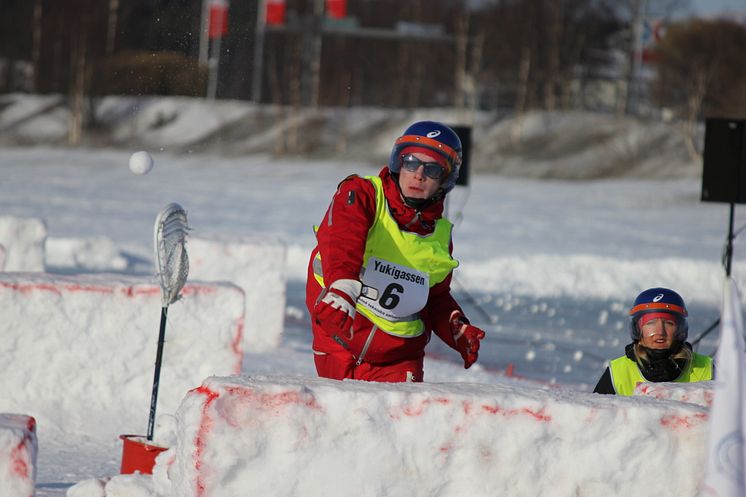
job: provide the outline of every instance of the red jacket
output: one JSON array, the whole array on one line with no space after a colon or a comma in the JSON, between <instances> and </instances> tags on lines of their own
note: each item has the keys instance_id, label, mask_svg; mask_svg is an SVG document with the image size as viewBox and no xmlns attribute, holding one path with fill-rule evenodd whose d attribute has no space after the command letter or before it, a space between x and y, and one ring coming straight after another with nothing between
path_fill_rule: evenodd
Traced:
<instances>
[{"instance_id":1,"label":"red jacket","mask_svg":"<svg viewBox=\"0 0 746 497\"><path fill-rule=\"evenodd\" d=\"M350 279L359 280L368 232L376 213L375 188L369 180L353 175L342 181L337 190L317 232L317 246L312 252L309 263L306 291L306 303L311 316L322 289L313 276L313 261L317 252L321 253L324 281L327 286L339 279ZM451 312L461 309L450 293L451 274L446 279L430 288L427 304L420 314L425 324L425 333L415 338L405 338L393 336L377 329L363 360L367 362L378 364L422 357L432 330L450 346L455 349L455 345L449 322ZM391 214L401 229L423 235L433 233L435 221L443 215L443 200L437 201L420 212L405 204L397 186L386 166L379 174ZM372 323L360 313L356 313L353 325L353 337L350 343L350 352L358 359L373 327ZM315 351L328 353L340 350L340 345L330 338L319 325L313 323L313 347Z\"/></svg>"}]
</instances>

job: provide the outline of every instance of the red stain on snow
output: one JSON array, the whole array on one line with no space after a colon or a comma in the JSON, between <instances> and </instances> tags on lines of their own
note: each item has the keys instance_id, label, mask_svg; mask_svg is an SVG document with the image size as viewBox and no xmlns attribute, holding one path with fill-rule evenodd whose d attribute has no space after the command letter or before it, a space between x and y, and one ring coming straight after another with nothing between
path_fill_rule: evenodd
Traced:
<instances>
[{"instance_id":1,"label":"red stain on snow","mask_svg":"<svg viewBox=\"0 0 746 497\"><path fill-rule=\"evenodd\" d=\"M680 430L689 429L701 424L702 423L707 421L708 417L707 413L699 413L691 416L685 415L678 415L674 414L662 417L660 420L660 425L676 430Z\"/></svg>"},{"instance_id":2,"label":"red stain on snow","mask_svg":"<svg viewBox=\"0 0 746 497\"><path fill-rule=\"evenodd\" d=\"M11 467L11 471L16 475L23 480L31 480L31 471L29 465L31 458L29 452L29 448L32 444L31 436L27 433L20 443L12 449L10 455Z\"/></svg>"},{"instance_id":3,"label":"red stain on snow","mask_svg":"<svg viewBox=\"0 0 746 497\"><path fill-rule=\"evenodd\" d=\"M531 417L538 421L545 422L549 422L552 420L551 416L545 413L545 409L536 410L525 407L514 409L505 409L496 405L481 405L482 411L486 412L490 414L500 415L504 417L510 417L524 415Z\"/></svg>"},{"instance_id":4,"label":"red stain on snow","mask_svg":"<svg viewBox=\"0 0 746 497\"><path fill-rule=\"evenodd\" d=\"M225 390L232 396L247 399L260 405L262 410L277 410L278 408L293 404L297 404L311 409L322 410L322 408L312 396L303 394L295 391L286 391L272 394L264 393L257 394L255 391L244 387L226 387Z\"/></svg>"},{"instance_id":5,"label":"red stain on snow","mask_svg":"<svg viewBox=\"0 0 746 497\"><path fill-rule=\"evenodd\" d=\"M25 438L11 451L10 455L12 472L22 479L25 480L29 480L30 474L28 463L28 452L26 444L27 439Z\"/></svg>"},{"instance_id":6,"label":"red stain on snow","mask_svg":"<svg viewBox=\"0 0 746 497\"><path fill-rule=\"evenodd\" d=\"M514 409L506 409L497 405L488 405L484 404L476 407L473 403L465 401L461 404L465 415L481 414L497 415L508 417L523 415L531 417L538 421L545 422L550 422L552 418L546 413L544 408L536 410L527 407L523 407ZM449 398L437 398L425 399L413 405L406 406L400 409L392 409L388 415L393 419L399 419L400 415L413 417L420 416L432 405L447 405L452 402ZM456 428L457 432L460 429Z\"/></svg>"},{"instance_id":7,"label":"red stain on snow","mask_svg":"<svg viewBox=\"0 0 746 497\"><path fill-rule=\"evenodd\" d=\"M61 294L59 287L57 285L49 284L24 284L16 283L0 282L0 287L1 287L21 292L22 293L28 293L39 290L42 291L49 291L57 294Z\"/></svg>"},{"instance_id":8,"label":"red stain on snow","mask_svg":"<svg viewBox=\"0 0 746 497\"><path fill-rule=\"evenodd\" d=\"M197 496L203 496L205 488L204 477L200 472L202 465L202 458L205 447L205 440L212 426L213 422L212 418L208 415L208 410L213 401L220 395L203 385L190 391L189 394L195 393L205 395L206 399L203 404L202 409L202 415L199 428L194 442L195 446L195 451L193 455L194 466L197 472L196 491Z\"/></svg>"},{"instance_id":9,"label":"red stain on snow","mask_svg":"<svg viewBox=\"0 0 746 497\"><path fill-rule=\"evenodd\" d=\"M280 407L292 404L298 404L312 409L323 410L312 396L292 391L286 391L273 394L263 393L257 394L254 390L244 387L225 387L225 393L232 397L237 397L243 401L259 403L262 410L275 410ZM206 446L206 440L213 425L214 421L208 412L211 405L220 395L220 394L203 385L190 391L189 394L200 394L206 397L202 407L202 413L199 428L194 442L195 446L195 451L193 455L193 460L197 475L196 488L198 497L204 495L205 487L203 468L203 456ZM225 419L232 426L237 426L236 420Z\"/></svg>"},{"instance_id":10,"label":"red stain on snow","mask_svg":"<svg viewBox=\"0 0 746 497\"><path fill-rule=\"evenodd\" d=\"M34 437L36 425L36 421L34 417L30 416L23 416L26 420L26 431L21 441L11 450L9 455L10 459L10 471L22 480L31 480L32 470L29 465L32 460L31 452L31 448L34 444Z\"/></svg>"},{"instance_id":11,"label":"red stain on snow","mask_svg":"<svg viewBox=\"0 0 746 497\"><path fill-rule=\"evenodd\" d=\"M234 373L238 374L241 371L243 355L243 350L242 345L245 323L243 314L239 319L237 324L236 331L231 346L232 349L237 358L237 362L233 369Z\"/></svg>"},{"instance_id":12,"label":"red stain on snow","mask_svg":"<svg viewBox=\"0 0 746 497\"><path fill-rule=\"evenodd\" d=\"M187 284L183 289L181 293L184 295L209 294L217 293L218 288L214 286L203 286L191 285Z\"/></svg>"},{"instance_id":13,"label":"red stain on snow","mask_svg":"<svg viewBox=\"0 0 746 497\"><path fill-rule=\"evenodd\" d=\"M598 409L594 407L591 407L588 411L588 412L584 420L586 423L590 423L594 422L598 415Z\"/></svg>"},{"instance_id":14,"label":"red stain on snow","mask_svg":"<svg viewBox=\"0 0 746 497\"><path fill-rule=\"evenodd\" d=\"M160 293L160 286L112 286L92 284L50 282L28 283L6 282L0 282L0 287L5 288L27 294L34 292L49 292L60 295L64 292L76 293L79 292L90 293L113 294L117 293L125 295L128 297L135 297L145 295L156 295ZM182 290L182 295L208 294L216 292L217 288L212 286L192 285L186 285Z\"/></svg>"},{"instance_id":15,"label":"red stain on snow","mask_svg":"<svg viewBox=\"0 0 746 497\"><path fill-rule=\"evenodd\" d=\"M414 405L406 406L401 409L401 414L407 416L414 417L422 415L426 408L433 404L448 405L451 401L447 398L429 398L422 401ZM398 419L398 414L392 413L391 416L393 418Z\"/></svg>"}]
</instances>

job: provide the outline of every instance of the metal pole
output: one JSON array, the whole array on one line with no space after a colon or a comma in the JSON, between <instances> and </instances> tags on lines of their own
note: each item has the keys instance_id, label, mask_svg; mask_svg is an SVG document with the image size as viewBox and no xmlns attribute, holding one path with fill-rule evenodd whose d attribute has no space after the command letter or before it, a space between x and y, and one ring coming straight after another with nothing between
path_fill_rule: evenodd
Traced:
<instances>
[{"instance_id":1,"label":"metal pole","mask_svg":"<svg viewBox=\"0 0 746 497\"><path fill-rule=\"evenodd\" d=\"M731 273L731 268L733 248L733 242L734 234L733 236L734 214L734 204L732 201L730 204L729 229L726 248L725 259L726 276L730 277Z\"/></svg>"},{"instance_id":2,"label":"metal pole","mask_svg":"<svg viewBox=\"0 0 746 497\"><path fill-rule=\"evenodd\" d=\"M209 0L202 0L202 5L200 22L199 53L199 63L200 67L207 65L209 52L209 41L208 37L209 21Z\"/></svg>"},{"instance_id":3,"label":"metal pole","mask_svg":"<svg viewBox=\"0 0 746 497\"><path fill-rule=\"evenodd\" d=\"M36 0L34 4L33 15L32 38L32 50L31 54L33 71L33 85L32 92L36 92L39 90L40 76L41 45L42 37L42 26L43 4L42 0Z\"/></svg>"},{"instance_id":4,"label":"metal pole","mask_svg":"<svg viewBox=\"0 0 746 497\"><path fill-rule=\"evenodd\" d=\"M153 437L157 401L159 385L159 381L165 337L166 322L167 314L167 307L162 307L158 343L152 391L148 425L147 434L147 440L151 441Z\"/></svg>"},{"instance_id":5,"label":"metal pole","mask_svg":"<svg viewBox=\"0 0 746 497\"><path fill-rule=\"evenodd\" d=\"M727 277L730 277L731 273L734 234L733 232L734 220L734 202L730 202L730 206L729 225L725 252L723 255L723 264L725 267ZM715 322L691 342L696 351L700 341L712 331L720 324L720 317Z\"/></svg>"},{"instance_id":6,"label":"metal pole","mask_svg":"<svg viewBox=\"0 0 746 497\"><path fill-rule=\"evenodd\" d=\"M219 69L219 65L221 56L221 48L223 33L225 27L223 24L225 12L221 11L220 15L216 17L214 26L212 25L213 19L210 20L211 26L216 31L214 41L210 43L211 47L210 55L208 63L209 72L208 77L207 98L211 100L215 99L217 91ZM225 5L220 4L221 7L228 9L227 1ZM213 15L211 10L210 15Z\"/></svg>"},{"instance_id":7,"label":"metal pole","mask_svg":"<svg viewBox=\"0 0 746 497\"><path fill-rule=\"evenodd\" d=\"M211 100L214 100L216 96L218 78L221 43L222 37L218 36L214 41L213 49L208 63L209 71L208 77L207 98Z\"/></svg>"},{"instance_id":8,"label":"metal pole","mask_svg":"<svg viewBox=\"0 0 746 497\"><path fill-rule=\"evenodd\" d=\"M106 55L111 55L114 51L116 36L116 31L118 15L119 0L109 0L109 13L107 29Z\"/></svg>"},{"instance_id":9,"label":"metal pole","mask_svg":"<svg viewBox=\"0 0 746 497\"><path fill-rule=\"evenodd\" d=\"M261 102L262 95L263 73L264 42L266 10L266 0L257 0L257 16L255 29L254 52L254 64L252 82L252 99L257 104Z\"/></svg>"},{"instance_id":10,"label":"metal pole","mask_svg":"<svg viewBox=\"0 0 746 497\"><path fill-rule=\"evenodd\" d=\"M633 38L632 49L632 61L627 91L627 97L626 114L639 114L639 94L642 64L643 36L643 24L646 18L646 0L634 0L633 5L632 34Z\"/></svg>"},{"instance_id":11,"label":"metal pole","mask_svg":"<svg viewBox=\"0 0 746 497\"><path fill-rule=\"evenodd\" d=\"M312 27L312 36L311 57L309 69L310 73L309 104L312 108L318 107L319 101L319 94L323 36L322 33L324 18L324 0L315 0Z\"/></svg>"}]
</instances>

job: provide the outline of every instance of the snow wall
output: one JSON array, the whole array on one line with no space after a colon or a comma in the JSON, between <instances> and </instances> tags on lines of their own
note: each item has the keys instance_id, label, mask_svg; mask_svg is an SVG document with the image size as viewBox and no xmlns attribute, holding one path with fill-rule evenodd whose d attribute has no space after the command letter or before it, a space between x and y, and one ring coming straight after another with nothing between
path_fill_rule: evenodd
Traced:
<instances>
[{"instance_id":1,"label":"snow wall","mask_svg":"<svg viewBox=\"0 0 746 497\"><path fill-rule=\"evenodd\" d=\"M147 426L161 316L161 288L150 279L106 274L94 275L62 276L39 273L0 273L0 309L18 310L0 320L0 357L3 363L0 378L0 412L20 413L32 416L38 421L39 438L43 441L45 429L84 433L96 437L115 437L119 434L145 434ZM239 373L241 367L244 318L244 296L241 289L229 283L188 282L181 293L182 299L169 306L156 414L173 414L187 391L197 386L208 376ZM39 371L37 375L27 376L28 371Z\"/></svg>"},{"instance_id":2,"label":"snow wall","mask_svg":"<svg viewBox=\"0 0 746 497\"><path fill-rule=\"evenodd\" d=\"M0 244L4 249L0 249L0 271L43 271L45 258L44 244L47 237L47 227L43 220L36 218L19 218L11 216L0 216Z\"/></svg>"},{"instance_id":3,"label":"snow wall","mask_svg":"<svg viewBox=\"0 0 746 497\"><path fill-rule=\"evenodd\" d=\"M319 495L340 496L358 495L389 497L420 495L456 496L533 495L633 495L637 497L667 495L695 496L703 471L708 420L706 407L688 403L642 397L618 397L509 385L431 384L390 384L287 377L211 377L185 397L177 413L177 445L158 456L153 478L158 495L177 495L181 497L284 496L304 495L304 487L319 490ZM264 477L277 473L278 466L288 468L282 479Z\"/></svg>"},{"instance_id":4,"label":"snow wall","mask_svg":"<svg viewBox=\"0 0 746 497\"><path fill-rule=\"evenodd\" d=\"M242 237L232 237L217 235L210 238L190 237L187 248L190 260L190 277L206 281L229 281L244 289L247 321L244 336L244 351L262 352L276 348L280 343L284 322L284 315L286 299L286 245L280 238L268 236Z\"/></svg>"},{"instance_id":5,"label":"snow wall","mask_svg":"<svg viewBox=\"0 0 746 497\"><path fill-rule=\"evenodd\" d=\"M245 295L245 314L250 317L243 335L242 349L253 352L262 352L276 348L280 342L283 329L286 298L286 244L280 237L263 235L251 236L212 235L208 237L189 237L187 243L190 266L189 280L232 282L242 288ZM48 237L45 220L35 218L20 218L0 215L0 271L27 271L42 272L46 270L68 274L94 272L127 272L129 263L111 240L104 236L81 238Z\"/></svg>"}]
</instances>

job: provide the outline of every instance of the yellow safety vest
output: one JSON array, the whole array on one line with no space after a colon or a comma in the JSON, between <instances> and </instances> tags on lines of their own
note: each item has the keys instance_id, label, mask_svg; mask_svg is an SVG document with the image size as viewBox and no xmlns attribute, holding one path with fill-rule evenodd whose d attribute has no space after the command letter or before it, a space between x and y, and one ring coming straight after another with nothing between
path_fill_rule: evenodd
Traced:
<instances>
[{"instance_id":1,"label":"yellow safety vest","mask_svg":"<svg viewBox=\"0 0 746 497\"><path fill-rule=\"evenodd\" d=\"M408 338L420 336L425 330L419 313L427 302L429 288L443 281L458 264L449 251L453 223L443 217L436 221L433 233L425 236L401 230L389 211L384 192L381 178L377 176L365 176L375 186L376 198L376 214L367 236L361 278L363 284L375 288L378 294L376 299L360 297L355 308L380 329L392 335ZM314 265L314 275L320 286L324 286L320 255L318 253Z\"/></svg>"},{"instance_id":2,"label":"yellow safety vest","mask_svg":"<svg viewBox=\"0 0 746 497\"><path fill-rule=\"evenodd\" d=\"M612 381L615 391L619 395L631 396L638 383L647 381L640 371L636 362L630 359L626 355L610 361L609 367ZM712 357L693 352L692 359L679 377L673 381L682 383L704 381L712 379Z\"/></svg>"}]
</instances>

